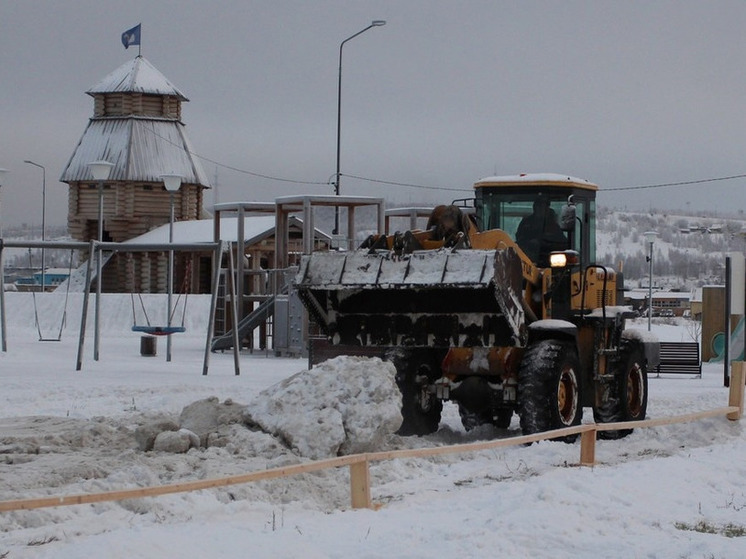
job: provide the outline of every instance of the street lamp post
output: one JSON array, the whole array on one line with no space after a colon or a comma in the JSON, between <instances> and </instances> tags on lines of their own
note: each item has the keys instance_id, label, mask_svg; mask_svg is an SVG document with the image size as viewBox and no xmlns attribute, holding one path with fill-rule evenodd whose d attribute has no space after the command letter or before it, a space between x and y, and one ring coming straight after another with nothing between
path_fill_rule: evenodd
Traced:
<instances>
[{"instance_id":1,"label":"street lamp post","mask_svg":"<svg viewBox=\"0 0 746 559\"><path fill-rule=\"evenodd\" d=\"M6 334L7 330L5 302L4 294L0 292L0 319L2 322L0 325L1 348L3 352L7 352L7 343ZM2 260L2 247L0 247L0 290L4 290L4 284ZM5 168L0 168L0 191L1 189L4 175L8 172ZM1 212L0 215L0 239L2 239L2 227Z\"/></svg>"},{"instance_id":2,"label":"street lamp post","mask_svg":"<svg viewBox=\"0 0 746 559\"><path fill-rule=\"evenodd\" d=\"M1 190L3 178L5 174L9 172L8 170L4 168L0 168L0 190ZM2 238L2 215L0 212L0 238Z\"/></svg>"},{"instance_id":3,"label":"street lamp post","mask_svg":"<svg viewBox=\"0 0 746 559\"><path fill-rule=\"evenodd\" d=\"M645 240L648 244L649 251L648 252L647 260L649 264L649 282L648 305L648 331L651 331L652 311L653 304L652 299L653 273L653 246L658 233L654 231L646 231L644 235Z\"/></svg>"},{"instance_id":4,"label":"street lamp post","mask_svg":"<svg viewBox=\"0 0 746 559\"><path fill-rule=\"evenodd\" d=\"M182 178L180 175L172 174L166 174L159 177L164 181L164 186L169 193L170 197L169 239L169 244L173 244L174 206L174 194L180 189ZM174 252L170 248L168 257L167 286L168 291L167 308L167 325L170 331L172 316L173 275L174 259ZM170 362L171 360L172 337L170 333L167 336L167 353L166 360Z\"/></svg>"},{"instance_id":5,"label":"street lamp post","mask_svg":"<svg viewBox=\"0 0 746 559\"><path fill-rule=\"evenodd\" d=\"M43 178L42 187L42 241L46 240L45 231L46 233L46 187L45 168L44 166L29 160L24 160L24 162L31 165L42 169ZM44 292L46 287L45 280L45 248L42 246L41 253L41 291Z\"/></svg>"},{"instance_id":6,"label":"street lamp post","mask_svg":"<svg viewBox=\"0 0 746 559\"><path fill-rule=\"evenodd\" d=\"M89 163L88 166L94 179L98 184L98 229L97 240L99 244L96 248L97 271L96 278L96 291L94 321L95 322L94 343L94 360L99 361L100 317L100 298L102 287L102 268L100 243L103 242L103 193L104 181L107 180L114 165L106 161L100 160Z\"/></svg>"},{"instance_id":7,"label":"street lamp post","mask_svg":"<svg viewBox=\"0 0 746 559\"><path fill-rule=\"evenodd\" d=\"M370 25L349 37L340 43L339 52L338 90L337 117L337 134L336 157L335 190L335 195L340 196L340 158L341 136L341 103L342 81L342 57L344 44L352 39L374 27L386 25L386 21L382 20L373 20ZM335 205L335 221L334 234L339 234L339 207Z\"/></svg>"}]
</instances>

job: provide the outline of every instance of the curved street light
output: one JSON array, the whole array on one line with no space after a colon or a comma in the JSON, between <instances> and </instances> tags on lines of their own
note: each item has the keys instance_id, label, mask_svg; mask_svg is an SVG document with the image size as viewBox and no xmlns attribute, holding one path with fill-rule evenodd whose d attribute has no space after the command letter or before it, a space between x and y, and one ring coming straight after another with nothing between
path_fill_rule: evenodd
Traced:
<instances>
[{"instance_id":1,"label":"curved street light","mask_svg":"<svg viewBox=\"0 0 746 559\"><path fill-rule=\"evenodd\" d=\"M651 331L652 308L653 306L652 296L653 276L653 246L657 235L657 231L648 231L644 233L644 237L649 246L649 253L647 257L647 260L649 264L649 285L648 308L648 331Z\"/></svg>"},{"instance_id":2,"label":"curved street light","mask_svg":"<svg viewBox=\"0 0 746 559\"><path fill-rule=\"evenodd\" d=\"M165 189L169 192L170 202L169 235L169 244L173 244L174 206L174 195L180 188L183 176L175 174L165 174L160 176L163 181ZM168 292L167 299L167 326L170 328L172 324L172 305L173 283L174 254L173 250L169 250L168 261L168 267L167 288ZM172 342L172 337L170 333L167 337L167 350L166 361L171 362Z\"/></svg>"},{"instance_id":3,"label":"curved street light","mask_svg":"<svg viewBox=\"0 0 746 559\"><path fill-rule=\"evenodd\" d=\"M4 168L0 168L0 188L1 190L4 175L9 172L8 170ZM0 239L2 236L2 228L1 213L0 216Z\"/></svg>"},{"instance_id":4,"label":"curved street light","mask_svg":"<svg viewBox=\"0 0 746 559\"><path fill-rule=\"evenodd\" d=\"M337 139L336 152L335 195L340 196L340 158L341 136L341 102L342 80L342 61L343 47L345 43L374 27L382 26L386 24L386 20L373 20L370 25L347 38L340 43L339 52L338 90L337 117ZM335 225L333 233L338 235L339 231L339 207L335 205Z\"/></svg>"},{"instance_id":5,"label":"curved street light","mask_svg":"<svg viewBox=\"0 0 746 559\"><path fill-rule=\"evenodd\" d=\"M2 352L7 352L7 343L6 334L7 330L6 317L5 300L4 295L0 292L0 335L1 341L0 343ZM4 175L9 171L4 168L0 168L0 191L1 189ZM1 267L0 270L0 290L4 289L3 271ZM1 213L0 216L0 240L2 237L2 228Z\"/></svg>"},{"instance_id":6,"label":"curved street light","mask_svg":"<svg viewBox=\"0 0 746 559\"><path fill-rule=\"evenodd\" d=\"M102 287L102 268L100 244L103 240L103 192L104 182L108 179L114 164L103 160L93 161L87 164L95 181L97 181L98 187L98 226L97 239L99 244L96 249L96 258L97 262L96 267L97 272L96 281L96 290L94 320L95 324L94 331L94 360L99 361L100 331L100 298Z\"/></svg>"},{"instance_id":7,"label":"curved street light","mask_svg":"<svg viewBox=\"0 0 746 559\"><path fill-rule=\"evenodd\" d=\"M42 242L46 240L45 232L46 232L46 188L45 167L30 160L24 160L24 163L26 163L36 167L42 169L43 180L42 185ZM45 250L42 246L41 253L41 291L44 292L46 287L45 282Z\"/></svg>"}]
</instances>

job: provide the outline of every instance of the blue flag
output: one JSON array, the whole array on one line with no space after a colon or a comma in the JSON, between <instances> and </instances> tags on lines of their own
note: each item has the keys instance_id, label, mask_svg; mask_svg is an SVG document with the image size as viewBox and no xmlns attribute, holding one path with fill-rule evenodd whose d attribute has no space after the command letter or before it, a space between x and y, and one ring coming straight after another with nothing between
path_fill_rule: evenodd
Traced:
<instances>
[{"instance_id":1,"label":"blue flag","mask_svg":"<svg viewBox=\"0 0 746 559\"><path fill-rule=\"evenodd\" d=\"M141 24L138 25L126 31L122 34L121 39L123 45L126 50L129 46L136 45L140 45L141 33Z\"/></svg>"}]
</instances>

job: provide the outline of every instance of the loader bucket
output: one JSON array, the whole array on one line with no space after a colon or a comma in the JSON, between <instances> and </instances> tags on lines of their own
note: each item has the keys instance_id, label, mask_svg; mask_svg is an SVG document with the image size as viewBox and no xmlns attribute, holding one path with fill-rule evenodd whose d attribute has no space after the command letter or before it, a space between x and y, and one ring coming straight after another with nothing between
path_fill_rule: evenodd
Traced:
<instances>
[{"instance_id":1,"label":"loader bucket","mask_svg":"<svg viewBox=\"0 0 746 559\"><path fill-rule=\"evenodd\" d=\"M523 345L526 336L521 302L521 277L520 259L513 248L501 250L442 250L419 251L399 256L387 250L371 254L367 251L343 252L317 252L303 257L297 279L299 293L312 318L323 330L333 344L389 346L454 347Z\"/></svg>"}]
</instances>

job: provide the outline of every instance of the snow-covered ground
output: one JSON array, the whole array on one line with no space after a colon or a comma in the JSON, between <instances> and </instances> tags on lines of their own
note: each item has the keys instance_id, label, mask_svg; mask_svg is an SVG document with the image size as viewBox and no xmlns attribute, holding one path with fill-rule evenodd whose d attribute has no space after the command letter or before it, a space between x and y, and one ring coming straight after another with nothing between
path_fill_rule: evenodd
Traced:
<instances>
[{"instance_id":1,"label":"snow-covered ground","mask_svg":"<svg viewBox=\"0 0 746 559\"><path fill-rule=\"evenodd\" d=\"M715 418L692 423L641 430L620 441L598 441L596 467L578 467L579 445L550 442L477 453L375 463L371 466L373 510L350 510L347 468L218 489L126 501L0 513L0 558L261 557L555 557L742 557L746 548L746 440L741 423ZM209 396L248 405L260 392L306 368L305 360L278 358L261 352L241 354L241 375L234 374L232 353L210 355L209 375L202 376L208 298L190 296L185 333L174 337L172 362L165 362L165 339L159 339L157 357L140 357L140 335L131 332L131 301L127 296L103 295L100 361L93 361L93 309L89 318L82 371L75 371L81 295L72 295L62 342L37 342L31 294L7 293L8 352L0 354L0 500L109 491L243 473L306 461L272 436L237 425L226 428L221 445L182 454L138 451L133 434L138 426L157 417L178 416L184 406ZM650 379L649 417L661 417L726 406L728 397L721 365L705 365L703 379ZM446 405L440 430L429 437L404 438L389 434L380 444L383 449L413 448L519 435L516 417L508 432L485 427L465 434L454 406ZM62 296L46 294L38 299L45 334L56 330L62 309ZM690 340L684 326L653 326L662 339ZM165 304L163 297L149 296L151 319Z\"/></svg>"}]
</instances>

